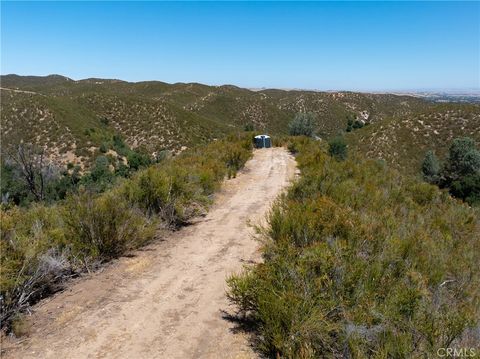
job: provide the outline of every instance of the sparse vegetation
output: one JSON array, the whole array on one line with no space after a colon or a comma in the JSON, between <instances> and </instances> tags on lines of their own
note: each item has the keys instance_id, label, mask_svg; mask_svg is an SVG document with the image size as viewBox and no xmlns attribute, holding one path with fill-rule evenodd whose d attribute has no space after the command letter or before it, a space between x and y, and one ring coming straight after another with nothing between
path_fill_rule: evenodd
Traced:
<instances>
[{"instance_id":1,"label":"sparse vegetation","mask_svg":"<svg viewBox=\"0 0 480 359\"><path fill-rule=\"evenodd\" d=\"M381 121L376 121L361 129L346 134L346 138L350 148L354 151L362 153L368 157L381 159L391 166L403 173L414 175L418 174L427 151L432 150L438 158L442 159L447 157L451 143L455 138L468 137L480 142L480 105L475 104L443 103L441 104L432 104L427 108L418 108L412 114L392 116Z\"/></svg>"},{"instance_id":2,"label":"sparse vegetation","mask_svg":"<svg viewBox=\"0 0 480 359\"><path fill-rule=\"evenodd\" d=\"M229 279L229 298L256 324L258 349L271 357L298 358L336 357L377 358L433 357L440 347L455 347L470 328L477 328L480 321L480 269L477 264L480 247L480 225L478 211L460 203L435 187L388 168L383 163L354 156L344 161L338 161L326 154L326 149L317 142L304 138L292 139L291 148L295 148L302 177L274 205L265 228L260 231L264 243L263 252L264 261Z\"/></svg>"},{"instance_id":3,"label":"sparse vegetation","mask_svg":"<svg viewBox=\"0 0 480 359\"><path fill-rule=\"evenodd\" d=\"M185 223L194 215L203 213L210 202L210 197L226 176L234 176L250 156L252 147L250 135L232 136L227 139L214 142L207 146L194 148L137 172L132 178L126 179L99 194L83 186L75 193L68 193L65 200L51 205L35 203L29 207L12 206L1 210L1 226L0 253L2 265L0 269L0 301L2 326L9 326L16 315L41 298L56 290L64 280L85 270L95 269L100 264L148 242L153 236L158 225L169 228ZM97 184L100 179L113 174L106 170L106 157L99 157L100 165L91 173Z\"/></svg>"},{"instance_id":4,"label":"sparse vegetation","mask_svg":"<svg viewBox=\"0 0 480 359\"><path fill-rule=\"evenodd\" d=\"M12 330L13 334L17 337L21 337L29 334L31 327L31 325L23 314L18 314L13 318L12 323Z\"/></svg>"},{"instance_id":5,"label":"sparse vegetation","mask_svg":"<svg viewBox=\"0 0 480 359\"><path fill-rule=\"evenodd\" d=\"M127 145L136 151L141 148L151 155L161 148L177 153L184 146L190 147L246 128L276 135L288 134L288 124L297 113L310 113L315 115L314 128L319 136L327 138L346 128L341 119L366 111L370 115L369 122L376 122L388 117L414 113L419 109L432 107L428 102L410 96L378 95L343 92L335 93L300 91L282 91L274 90L252 91L231 86L214 87L197 84L179 84L171 85L159 82L130 83L121 81L102 80L96 81L86 80L74 81L61 76L30 77L9 75L1 77L2 85L1 95L2 139L3 146L17 145L22 141L46 148L46 154L60 168L71 162L86 169L93 165L97 152L106 153L109 148L112 135L121 135ZM14 92L9 89L17 89L31 92Z\"/></svg>"}]
</instances>

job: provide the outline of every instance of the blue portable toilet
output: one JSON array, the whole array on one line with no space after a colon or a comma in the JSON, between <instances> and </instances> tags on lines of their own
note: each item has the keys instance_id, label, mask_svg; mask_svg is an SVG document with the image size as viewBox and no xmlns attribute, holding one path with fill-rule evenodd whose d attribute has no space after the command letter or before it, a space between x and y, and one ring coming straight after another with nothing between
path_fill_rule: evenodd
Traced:
<instances>
[{"instance_id":1,"label":"blue portable toilet","mask_svg":"<svg viewBox=\"0 0 480 359\"><path fill-rule=\"evenodd\" d=\"M270 136L266 135L256 135L254 139L254 143L256 148L270 148L271 146L271 140Z\"/></svg>"}]
</instances>

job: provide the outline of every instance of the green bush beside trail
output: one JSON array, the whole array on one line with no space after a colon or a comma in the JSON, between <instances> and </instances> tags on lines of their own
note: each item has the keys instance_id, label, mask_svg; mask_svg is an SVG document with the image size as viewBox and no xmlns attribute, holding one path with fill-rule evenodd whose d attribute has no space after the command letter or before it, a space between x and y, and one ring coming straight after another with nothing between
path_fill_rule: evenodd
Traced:
<instances>
[{"instance_id":1,"label":"green bush beside trail","mask_svg":"<svg viewBox=\"0 0 480 359\"><path fill-rule=\"evenodd\" d=\"M0 300L2 325L9 326L11 320L17 313L51 292L57 290L62 281L85 270L92 270L102 263L108 261L144 244L152 238L158 225L171 229L186 222L193 216L202 213L211 201L211 196L225 177L233 177L251 156L252 140L250 135L232 136L224 140L216 141L208 145L191 149L136 173L129 179L125 179L112 188L100 194L82 188L53 205L35 204L27 208L15 206L1 210L0 271Z\"/></svg>"},{"instance_id":2,"label":"green bush beside trail","mask_svg":"<svg viewBox=\"0 0 480 359\"><path fill-rule=\"evenodd\" d=\"M260 231L264 243L263 252L264 262L246 269L243 274L232 276L228 281L230 299L257 324L257 345L266 355L289 358L348 357L359 358L393 358L434 357L439 348L462 346L471 328L478 328L480 321L480 269L477 262L480 249L480 217L478 211L452 198L444 191L411 177L405 177L377 161L369 161L353 157L340 162L329 156L319 143L305 138L299 138L290 143L289 148L296 153L301 177L274 205L268 217L268 225Z\"/></svg>"}]
</instances>

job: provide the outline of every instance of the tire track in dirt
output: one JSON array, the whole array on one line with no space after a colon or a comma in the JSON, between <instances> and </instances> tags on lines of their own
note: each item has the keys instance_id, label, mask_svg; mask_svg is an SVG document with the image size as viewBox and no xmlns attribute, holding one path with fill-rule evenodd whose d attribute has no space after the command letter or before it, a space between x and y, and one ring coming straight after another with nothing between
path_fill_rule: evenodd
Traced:
<instances>
[{"instance_id":1,"label":"tire track in dirt","mask_svg":"<svg viewBox=\"0 0 480 359\"><path fill-rule=\"evenodd\" d=\"M227 276L242 269L242 264L260 260L257 243L253 238L253 230L247 222L258 223L263 219L272 201L288 184L295 172L295 161L283 148L257 149L237 178L226 181L213 206L205 218L135 253L131 257L123 258L109 265L102 271L74 283L66 290L42 302L34 308L31 334L24 342L5 341L6 358L233 358L252 358L257 356L249 346L247 336L236 329L236 324L224 319L225 312L234 313L225 296Z\"/></svg>"}]
</instances>

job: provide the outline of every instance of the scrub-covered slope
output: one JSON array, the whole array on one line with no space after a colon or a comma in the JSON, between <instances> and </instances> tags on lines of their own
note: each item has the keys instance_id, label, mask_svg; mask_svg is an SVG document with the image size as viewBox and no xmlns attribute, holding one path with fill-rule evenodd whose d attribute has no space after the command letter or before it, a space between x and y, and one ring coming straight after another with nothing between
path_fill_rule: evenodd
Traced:
<instances>
[{"instance_id":1,"label":"scrub-covered slope","mask_svg":"<svg viewBox=\"0 0 480 359\"><path fill-rule=\"evenodd\" d=\"M404 175L379 162L352 155L343 162L328 156L318 141L296 139L288 146L296 155L301 177L275 204L268 217L268 224L262 234L264 262L249 267L246 272L229 279L230 298L255 326L257 335L256 347L271 358L392 358L435 357L439 348L476 348L479 342L478 326L480 322L480 270L478 264L478 254L480 250L480 224L478 211L454 199L434 186Z\"/></svg>"},{"instance_id":2,"label":"scrub-covered slope","mask_svg":"<svg viewBox=\"0 0 480 359\"><path fill-rule=\"evenodd\" d=\"M439 158L445 158L453 139L460 137L469 137L480 143L480 105L452 103L432 105L427 110L411 115L407 115L396 118L390 118L354 131L347 135L352 151L358 151L372 158L384 159L388 164L404 172L412 174L418 174L426 152L430 150L434 151Z\"/></svg>"},{"instance_id":3,"label":"scrub-covered slope","mask_svg":"<svg viewBox=\"0 0 480 359\"><path fill-rule=\"evenodd\" d=\"M1 77L2 149L23 142L34 143L46 147L51 159L63 165L68 163L88 165L96 155L102 143L110 141L114 134L122 136L131 148L139 148L152 155L163 149L178 151L183 147L205 142L252 124L256 130L276 134L287 133L288 123L297 112L313 112L316 116L317 134L324 138L345 129L347 116L363 118L372 123L388 118L411 114L431 105L416 97L381 94L368 94L344 92L325 92L270 90L253 91L232 86L209 86L193 83L168 84L156 81L132 83L118 80L88 79L77 81L57 75L43 77L8 75Z\"/></svg>"}]
</instances>

